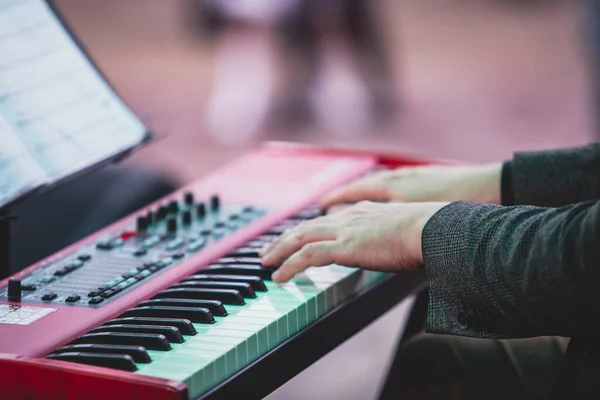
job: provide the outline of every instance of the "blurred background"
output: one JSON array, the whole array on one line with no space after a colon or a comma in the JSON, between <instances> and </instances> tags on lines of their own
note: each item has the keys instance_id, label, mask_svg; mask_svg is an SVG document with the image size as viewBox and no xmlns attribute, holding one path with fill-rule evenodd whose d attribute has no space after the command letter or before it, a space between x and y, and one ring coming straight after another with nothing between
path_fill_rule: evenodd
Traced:
<instances>
[{"instance_id":1,"label":"blurred background","mask_svg":"<svg viewBox=\"0 0 600 400\"><path fill-rule=\"evenodd\" d=\"M595 89L593 53L589 51L593 30L591 3L572 0L151 0L59 0L55 2L95 60L133 110L159 135L159 139L124 164L162 172L179 184L189 182L240 156L263 140L287 140L331 146L404 152L476 162L508 158L516 150L545 149L582 144L595 139ZM273 399L374 399L394 347L403 313L400 306L269 397Z\"/></svg>"}]
</instances>

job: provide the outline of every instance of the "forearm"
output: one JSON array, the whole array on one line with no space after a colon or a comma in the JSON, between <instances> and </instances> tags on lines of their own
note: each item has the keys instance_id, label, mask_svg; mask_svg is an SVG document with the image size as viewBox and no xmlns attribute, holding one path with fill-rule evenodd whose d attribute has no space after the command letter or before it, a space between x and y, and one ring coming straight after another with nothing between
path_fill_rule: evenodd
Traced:
<instances>
[{"instance_id":1,"label":"forearm","mask_svg":"<svg viewBox=\"0 0 600 400\"><path fill-rule=\"evenodd\" d=\"M429 312L427 324L428 331L478 337L521 337L545 335L571 335L599 333L595 316L600 316L600 291L596 290L600 282L600 208L600 203L579 204L558 209L548 209L536 207L505 207L472 203L457 202L445 207L433 216L423 230L423 254L425 269L429 278Z\"/></svg>"},{"instance_id":2,"label":"forearm","mask_svg":"<svg viewBox=\"0 0 600 400\"><path fill-rule=\"evenodd\" d=\"M517 153L512 160L504 164L502 176L502 205L532 205L548 207L556 207L600 198L600 143L595 143L584 147L553 151L526 153Z\"/></svg>"}]
</instances>

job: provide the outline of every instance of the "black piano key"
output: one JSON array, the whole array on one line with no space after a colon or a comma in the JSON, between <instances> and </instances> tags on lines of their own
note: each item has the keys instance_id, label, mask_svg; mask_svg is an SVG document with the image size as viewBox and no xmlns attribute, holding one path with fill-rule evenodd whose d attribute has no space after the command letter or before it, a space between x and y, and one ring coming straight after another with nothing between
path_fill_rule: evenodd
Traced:
<instances>
[{"instance_id":1,"label":"black piano key","mask_svg":"<svg viewBox=\"0 0 600 400\"><path fill-rule=\"evenodd\" d=\"M193 322L200 323L214 323L214 318L212 314L208 309L202 308L170 307L164 306L155 306L151 307L139 307L128 310L121 317L146 317L169 318L179 318L188 319Z\"/></svg>"},{"instance_id":2,"label":"black piano key","mask_svg":"<svg viewBox=\"0 0 600 400\"><path fill-rule=\"evenodd\" d=\"M176 284L170 287L171 289L184 288L213 289L228 289L235 290L239 291L241 295L245 298L257 298L254 290L250 284L241 282L198 281L190 281Z\"/></svg>"},{"instance_id":3,"label":"black piano key","mask_svg":"<svg viewBox=\"0 0 600 400\"><path fill-rule=\"evenodd\" d=\"M222 289L200 288L190 288L198 291L198 295L199 295L201 299L212 300L216 300L220 301L224 304L235 305L246 305L244 297L239 290L231 289ZM178 289L175 287L171 287L168 289Z\"/></svg>"},{"instance_id":4,"label":"black piano key","mask_svg":"<svg viewBox=\"0 0 600 400\"><path fill-rule=\"evenodd\" d=\"M77 352L111 354L126 354L132 357L133 360L137 363L150 363L151 359L145 348L140 346L124 345L91 344L77 344L75 345L71 345L65 346L54 351L54 353Z\"/></svg>"},{"instance_id":5,"label":"black piano key","mask_svg":"<svg viewBox=\"0 0 600 400\"><path fill-rule=\"evenodd\" d=\"M261 257L223 257L218 260L213 264L218 265L252 265L261 266Z\"/></svg>"},{"instance_id":6,"label":"black piano key","mask_svg":"<svg viewBox=\"0 0 600 400\"><path fill-rule=\"evenodd\" d=\"M311 207L297 213L292 217L296 219L301 219L305 220L312 219L316 218L320 216L325 215L325 210L315 206L316 207Z\"/></svg>"},{"instance_id":7,"label":"black piano key","mask_svg":"<svg viewBox=\"0 0 600 400\"><path fill-rule=\"evenodd\" d=\"M282 234L293 227L297 225L297 223L285 223L278 225L271 228L262 234L265 235L274 235L278 236Z\"/></svg>"},{"instance_id":8,"label":"black piano key","mask_svg":"<svg viewBox=\"0 0 600 400\"><path fill-rule=\"evenodd\" d=\"M127 324L148 325L171 326L177 327L183 335L195 335L197 332L191 321L187 319L167 318L155 318L133 317L128 317L126 318L119 318L108 321L103 325L114 325Z\"/></svg>"},{"instance_id":9,"label":"black piano key","mask_svg":"<svg viewBox=\"0 0 600 400\"><path fill-rule=\"evenodd\" d=\"M169 342L165 336L161 334L145 334L137 333L115 332L105 332L101 333L92 333L84 335L76 339L72 344L106 344L129 345L141 346L150 350L161 350L166 351L171 349Z\"/></svg>"},{"instance_id":10,"label":"black piano key","mask_svg":"<svg viewBox=\"0 0 600 400\"><path fill-rule=\"evenodd\" d=\"M91 333L112 332L144 333L161 334L165 336L169 342L176 343L183 343L184 339L182 334L177 327L171 326L145 325L127 324L120 325L114 325L102 326L92 329Z\"/></svg>"},{"instance_id":11,"label":"black piano key","mask_svg":"<svg viewBox=\"0 0 600 400\"><path fill-rule=\"evenodd\" d=\"M214 264L204 269L197 271L196 274L215 274L236 275L257 276L265 280L271 280L272 273L274 272L274 269L267 268L263 268L259 266L253 265L218 265Z\"/></svg>"},{"instance_id":12,"label":"black piano key","mask_svg":"<svg viewBox=\"0 0 600 400\"><path fill-rule=\"evenodd\" d=\"M205 275L198 274L200 275L193 275L180 281L182 283L186 282L203 281L214 281L237 282L241 282L250 284L255 291L266 291L268 290L264 282L260 277L256 276L230 275L204 274Z\"/></svg>"},{"instance_id":13,"label":"black piano key","mask_svg":"<svg viewBox=\"0 0 600 400\"><path fill-rule=\"evenodd\" d=\"M156 294L153 299L177 299L190 300L190 306L196 307L199 306L207 309L215 316L226 316L227 312L221 301L215 300L207 300L204 291L199 289L170 289L163 291Z\"/></svg>"},{"instance_id":14,"label":"black piano key","mask_svg":"<svg viewBox=\"0 0 600 400\"><path fill-rule=\"evenodd\" d=\"M248 247L239 248L236 250L228 254L227 255L228 258L237 258L241 257L260 258L258 251L262 246L258 247L246 246Z\"/></svg>"},{"instance_id":15,"label":"black piano key","mask_svg":"<svg viewBox=\"0 0 600 400\"><path fill-rule=\"evenodd\" d=\"M198 300L186 298L170 298L156 298L142 302L137 307L166 306L197 308L202 308L207 309L215 316L226 316L227 314L222 302L213 300Z\"/></svg>"},{"instance_id":16,"label":"black piano key","mask_svg":"<svg viewBox=\"0 0 600 400\"><path fill-rule=\"evenodd\" d=\"M46 358L50 359L73 362L83 364L92 365L127 371L132 372L138 370L132 357L126 354L105 354L81 352L67 352L65 353L52 354L46 357Z\"/></svg>"}]
</instances>

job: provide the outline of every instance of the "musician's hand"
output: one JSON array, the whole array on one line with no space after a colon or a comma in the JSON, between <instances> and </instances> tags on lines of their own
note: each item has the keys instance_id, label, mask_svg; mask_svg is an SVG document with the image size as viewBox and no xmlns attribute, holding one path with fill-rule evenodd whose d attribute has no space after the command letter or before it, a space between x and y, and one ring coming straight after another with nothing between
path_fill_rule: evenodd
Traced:
<instances>
[{"instance_id":1,"label":"musician's hand","mask_svg":"<svg viewBox=\"0 0 600 400\"><path fill-rule=\"evenodd\" d=\"M408 167L378 172L353 182L332 192L322 199L320 205L325 209L337 204L348 203L353 203L366 200L384 202L423 202L440 201L447 202L463 200L499 204L500 200L501 174L502 163L485 165L469 166L432 166Z\"/></svg>"},{"instance_id":2,"label":"musician's hand","mask_svg":"<svg viewBox=\"0 0 600 400\"><path fill-rule=\"evenodd\" d=\"M263 253L262 262L265 267L281 267L272 275L275 282L284 282L311 266L323 266L335 263L341 265L384 271L395 271L417 269L423 262L421 243L421 237L423 228L430 217L448 203L384 203L361 202L340 211L302 223L286 232L268 246Z\"/></svg>"}]
</instances>

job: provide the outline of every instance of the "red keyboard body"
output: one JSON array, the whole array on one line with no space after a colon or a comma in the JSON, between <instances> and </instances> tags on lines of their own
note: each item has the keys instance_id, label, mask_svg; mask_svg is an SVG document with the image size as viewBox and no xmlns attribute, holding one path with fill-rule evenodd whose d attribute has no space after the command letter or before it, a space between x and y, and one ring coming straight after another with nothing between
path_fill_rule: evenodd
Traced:
<instances>
[{"instance_id":1,"label":"red keyboard body","mask_svg":"<svg viewBox=\"0 0 600 400\"><path fill-rule=\"evenodd\" d=\"M255 220L182 261L177 266L147 280L101 306L80 306L58 302L28 301L10 302L0 298L0 337L0 375L3 383L0 397L8 399L94 399L121 398L178 400L188 398L187 386L180 382L101 367L43 358L56 349L70 342L153 295L256 237L289 216L310 205L329 190L359 177L381 165L390 167L425 164L431 161L414 157L395 155L376 155L358 151L344 151L281 143L271 143L262 146L233 163L130 216L16 274L12 278L27 279L56 262L119 232L125 232L124 239L135 225L136 218L174 199L181 199L183 193L192 192L196 199L207 199L214 194L219 194L221 204L246 204L263 207L267 211ZM0 283L0 292L8 286L7 279ZM7 318L6 310L12 307L13 311ZM24 310L21 314L14 312L14 308Z\"/></svg>"}]
</instances>

